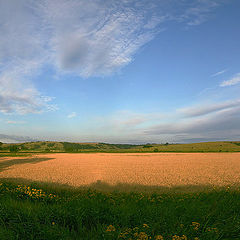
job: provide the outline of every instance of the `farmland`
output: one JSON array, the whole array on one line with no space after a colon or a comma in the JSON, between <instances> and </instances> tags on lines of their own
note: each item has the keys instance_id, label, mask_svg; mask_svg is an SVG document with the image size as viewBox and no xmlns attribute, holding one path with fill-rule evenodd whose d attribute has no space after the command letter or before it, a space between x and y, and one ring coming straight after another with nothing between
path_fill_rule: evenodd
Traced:
<instances>
[{"instance_id":1,"label":"farmland","mask_svg":"<svg viewBox=\"0 0 240 240\"><path fill-rule=\"evenodd\" d=\"M65 153L25 154L13 153L1 156L0 162L0 239L75 239L112 240L116 239L149 240L199 240L240 239L240 204L239 200L240 196L240 153L229 153L78 153Z\"/></svg>"},{"instance_id":2,"label":"farmland","mask_svg":"<svg viewBox=\"0 0 240 240\"><path fill-rule=\"evenodd\" d=\"M100 181L109 184L114 185L123 183L126 184L137 184L151 186L165 186L188 185L213 185L220 186L238 184L240 183L240 153L146 153L125 153L119 154L115 153L77 154L60 153L58 154L46 154L29 157L3 158L0 162L1 169L0 176L7 178L25 178L35 181L44 181L70 185L75 186L89 185Z\"/></svg>"}]
</instances>

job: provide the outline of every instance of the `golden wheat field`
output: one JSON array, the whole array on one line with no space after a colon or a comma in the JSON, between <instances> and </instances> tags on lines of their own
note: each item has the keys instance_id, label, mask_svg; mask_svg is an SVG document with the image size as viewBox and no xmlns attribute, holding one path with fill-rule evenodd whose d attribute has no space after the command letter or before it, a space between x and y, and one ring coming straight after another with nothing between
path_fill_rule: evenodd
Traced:
<instances>
[{"instance_id":1,"label":"golden wheat field","mask_svg":"<svg viewBox=\"0 0 240 240\"><path fill-rule=\"evenodd\" d=\"M77 186L86 185L101 181L110 184L126 183L131 184L138 184L152 186L198 185L213 185L220 186L240 184L240 153L152 153L154 154L130 153L122 154L112 153L77 154L60 153L58 154L46 154L38 155L26 158L22 157L9 158L5 157L0 159L0 178L22 178L30 180L39 181L52 182Z\"/></svg>"}]
</instances>

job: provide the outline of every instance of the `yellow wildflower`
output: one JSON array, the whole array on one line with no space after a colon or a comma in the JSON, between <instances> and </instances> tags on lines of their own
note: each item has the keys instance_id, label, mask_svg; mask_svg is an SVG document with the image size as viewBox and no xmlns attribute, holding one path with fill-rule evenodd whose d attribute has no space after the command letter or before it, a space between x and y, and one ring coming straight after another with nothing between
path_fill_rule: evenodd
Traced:
<instances>
[{"instance_id":1,"label":"yellow wildflower","mask_svg":"<svg viewBox=\"0 0 240 240\"><path fill-rule=\"evenodd\" d=\"M183 236L181 237L177 235L174 235L172 238L172 240L187 240L187 237L185 235L181 235Z\"/></svg>"},{"instance_id":2,"label":"yellow wildflower","mask_svg":"<svg viewBox=\"0 0 240 240\"><path fill-rule=\"evenodd\" d=\"M172 235L172 240L180 240L180 237L176 235L174 235L173 237Z\"/></svg>"},{"instance_id":3,"label":"yellow wildflower","mask_svg":"<svg viewBox=\"0 0 240 240\"><path fill-rule=\"evenodd\" d=\"M163 240L164 239L162 235L156 235L155 238L155 240Z\"/></svg>"},{"instance_id":4,"label":"yellow wildflower","mask_svg":"<svg viewBox=\"0 0 240 240\"><path fill-rule=\"evenodd\" d=\"M148 240L149 239L147 234L145 232L141 232L137 234L135 233L134 235L137 237L137 240ZM135 234L136 234L137 235L135 235Z\"/></svg>"},{"instance_id":5,"label":"yellow wildflower","mask_svg":"<svg viewBox=\"0 0 240 240\"><path fill-rule=\"evenodd\" d=\"M215 228L211 227L213 228L209 227L205 230L210 232L214 231L212 232L218 232L218 230L219 229Z\"/></svg>"},{"instance_id":6,"label":"yellow wildflower","mask_svg":"<svg viewBox=\"0 0 240 240\"><path fill-rule=\"evenodd\" d=\"M133 230L131 228L126 228L125 232L129 233Z\"/></svg>"},{"instance_id":7,"label":"yellow wildflower","mask_svg":"<svg viewBox=\"0 0 240 240\"><path fill-rule=\"evenodd\" d=\"M111 232L116 230L114 226L113 225L109 225L106 230L106 232Z\"/></svg>"},{"instance_id":8,"label":"yellow wildflower","mask_svg":"<svg viewBox=\"0 0 240 240\"><path fill-rule=\"evenodd\" d=\"M194 230L198 230L200 226L200 223L196 222L192 222L192 225L190 226L192 226Z\"/></svg>"}]
</instances>

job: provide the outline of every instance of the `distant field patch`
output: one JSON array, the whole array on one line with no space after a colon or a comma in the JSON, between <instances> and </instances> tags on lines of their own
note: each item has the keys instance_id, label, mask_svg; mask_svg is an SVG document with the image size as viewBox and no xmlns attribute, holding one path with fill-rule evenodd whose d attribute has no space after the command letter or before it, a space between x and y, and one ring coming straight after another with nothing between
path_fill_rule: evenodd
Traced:
<instances>
[{"instance_id":1,"label":"distant field patch","mask_svg":"<svg viewBox=\"0 0 240 240\"><path fill-rule=\"evenodd\" d=\"M128 153L124 154L110 153L82 154L76 154L60 153L58 154L48 154L33 156L28 159L23 156L21 164L21 157L14 158L6 157L0 161L0 178L22 178L35 181L52 182L74 186L89 185L102 182L112 185L121 183L145 185L150 186L165 186L188 185L211 185L222 186L240 184L240 153L152 153Z\"/></svg>"}]
</instances>

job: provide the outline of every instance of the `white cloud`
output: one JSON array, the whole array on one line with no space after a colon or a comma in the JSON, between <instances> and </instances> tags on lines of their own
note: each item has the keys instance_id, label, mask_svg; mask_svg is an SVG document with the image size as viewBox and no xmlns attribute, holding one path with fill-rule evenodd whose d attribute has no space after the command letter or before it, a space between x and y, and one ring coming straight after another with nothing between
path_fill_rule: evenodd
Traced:
<instances>
[{"instance_id":1,"label":"white cloud","mask_svg":"<svg viewBox=\"0 0 240 240\"><path fill-rule=\"evenodd\" d=\"M77 116L76 112L73 112L66 117L70 118L73 118Z\"/></svg>"},{"instance_id":2,"label":"white cloud","mask_svg":"<svg viewBox=\"0 0 240 240\"><path fill-rule=\"evenodd\" d=\"M212 104L206 103L202 105L197 105L194 107L190 107L185 109L185 115L179 117L179 119L174 122L170 123L166 121L164 123L156 124L142 130L142 134L149 136L156 140L156 137L165 138L169 141L179 142L190 141L199 141L196 139L215 140L233 140L239 139L240 129L240 99L234 100L220 103L216 104ZM194 114L190 114L191 110ZM189 114L191 117L189 119Z\"/></svg>"},{"instance_id":3,"label":"white cloud","mask_svg":"<svg viewBox=\"0 0 240 240\"><path fill-rule=\"evenodd\" d=\"M90 139L101 139L104 135L105 141L120 142L130 142L134 143L153 142L195 142L205 140L205 141L226 140L235 140L239 139L240 129L240 99L216 103L212 103L206 102L189 107L166 113L162 112L144 113L138 113L125 110L116 112L108 116L98 118L90 121L91 129L87 129L83 134L89 134Z\"/></svg>"},{"instance_id":4,"label":"white cloud","mask_svg":"<svg viewBox=\"0 0 240 240\"><path fill-rule=\"evenodd\" d=\"M0 33L0 112L8 114L13 113L21 114L34 113L38 113L55 109L55 106L51 105L45 96L42 95L35 87L31 79L38 74L42 66L48 57L47 51L45 46L46 42L41 29L41 23L34 9L36 6L35 1L29 0L18 1L14 0L4 1L5 0L0 0L0 20L1 24Z\"/></svg>"},{"instance_id":5,"label":"white cloud","mask_svg":"<svg viewBox=\"0 0 240 240\"><path fill-rule=\"evenodd\" d=\"M240 83L240 73L237 74L232 78L228 80L222 82L220 85L222 87L232 86Z\"/></svg>"},{"instance_id":6,"label":"white cloud","mask_svg":"<svg viewBox=\"0 0 240 240\"><path fill-rule=\"evenodd\" d=\"M5 122L8 124L24 124L27 122L23 121L17 121L9 120Z\"/></svg>"},{"instance_id":7,"label":"white cloud","mask_svg":"<svg viewBox=\"0 0 240 240\"><path fill-rule=\"evenodd\" d=\"M196 1L189 3L172 0L167 3L161 0L154 1L150 0L146 1L128 0L114 1L116 0L102 1L94 0L90 2L71 0L53 0L44 2L42 6L43 17L48 28L52 30L50 42L54 55L55 63L58 69L66 71L73 71L83 77L102 76L110 74L120 69L131 62L138 49L148 42L153 39L156 34L164 28L163 23L170 20L175 21L179 21L189 25L197 25L207 20L209 13L218 5L215 0Z\"/></svg>"},{"instance_id":8,"label":"white cloud","mask_svg":"<svg viewBox=\"0 0 240 240\"><path fill-rule=\"evenodd\" d=\"M159 29L157 28L160 23L166 20L163 16L158 17L156 12L157 6L153 1L145 5L145 1L140 2L136 1L106 1L102 2L95 0L90 2L69 0L71 1L53 1L46 1L42 8L47 25L52 29L52 36L50 43L54 53L55 63L59 70L74 72L84 77L99 76L103 76L113 73L132 61L134 55L139 48L149 41L158 33Z\"/></svg>"},{"instance_id":9,"label":"white cloud","mask_svg":"<svg viewBox=\"0 0 240 240\"><path fill-rule=\"evenodd\" d=\"M112 0L105 1L95 0L90 1L80 0L44 0L40 1L28 0L0 0L0 20L1 24L0 33L0 111L4 113L15 113L20 114L35 113L57 109L50 102L46 102L46 97L36 89L33 79L37 76L46 65L53 67L59 74L76 74L82 77L103 76L114 73L131 62L139 49L154 38L165 27L164 23L170 20L180 22L186 25L194 25L199 24L207 19L209 14L217 5L215 0L194 1L190 2L174 0L169 1L157 0L122 0L118 1Z\"/></svg>"},{"instance_id":10,"label":"white cloud","mask_svg":"<svg viewBox=\"0 0 240 240\"><path fill-rule=\"evenodd\" d=\"M183 13L180 14L175 16L175 17L178 21L186 23L189 26L196 26L201 24L207 21L209 18L213 10L220 5L222 1L210 0L198 0L196 1L180 1L176 2L176 9L178 8L183 9Z\"/></svg>"},{"instance_id":11,"label":"white cloud","mask_svg":"<svg viewBox=\"0 0 240 240\"><path fill-rule=\"evenodd\" d=\"M158 122L165 118L166 118L166 114L160 113L139 113L127 110L119 110L107 116L101 117L96 118L91 121L93 121L93 125L99 126L101 128L106 130L103 130L110 133L112 132L116 133L121 135L121 134L126 132L130 133L131 132L135 132L135 130L140 129L144 126ZM97 122L97 124L95 123L94 122Z\"/></svg>"},{"instance_id":12,"label":"white cloud","mask_svg":"<svg viewBox=\"0 0 240 240\"><path fill-rule=\"evenodd\" d=\"M211 77L215 77L220 75L226 72L227 70L228 69L224 69L224 70L217 72L211 75Z\"/></svg>"},{"instance_id":13,"label":"white cloud","mask_svg":"<svg viewBox=\"0 0 240 240\"><path fill-rule=\"evenodd\" d=\"M196 142L201 141L232 140L239 140L240 132L240 99L216 103L211 103L207 102L186 108L184 114L180 111L175 111L168 113L160 112L144 113L140 113L124 110L115 112L107 116L92 119L88 119L87 124L82 126L78 131L61 133L61 136L56 136L51 140L63 140L69 139L69 141L96 141L101 142L132 143L157 142L155 143L168 142ZM0 139L4 138L18 141L25 141L25 138L17 137L11 137L0 134ZM189 117L190 109L194 113ZM79 137L79 133L81 133L81 137ZM201 109L200 113L197 112Z\"/></svg>"},{"instance_id":14,"label":"white cloud","mask_svg":"<svg viewBox=\"0 0 240 240\"><path fill-rule=\"evenodd\" d=\"M197 106L189 107L178 109L178 112L183 113L185 117L194 117L201 116L218 112L218 111L222 111L233 108L238 107L240 107L240 99L236 99L238 100L233 100L219 103L215 103L202 105Z\"/></svg>"},{"instance_id":15,"label":"white cloud","mask_svg":"<svg viewBox=\"0 0 240 240\"><path fill-rule=\"evenodd\" d=\"M56 110L58 107L50 103L53 98L46 96L42 95L34 86L29 79L32 75L38 65L33 62L27 61L22 61L22 63L17 63L15 67L13 62L0 73L0 112L7 114L16 113L21 115L31 113L40 113L44 111L49 111Z\"/></svg>"},{"instance_id":16,"label":"white cloud","mask_svg":"<svg viewBox=\"0 0 240 240\"><path fill-rule=\"evenodd\" d=\"M4 134L0 134L0 142L9 143L14 143L29 142L37 141L38 140L28 137L22 136L8 135Z\"/></svg>"}]
</instances>

